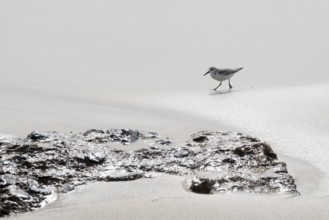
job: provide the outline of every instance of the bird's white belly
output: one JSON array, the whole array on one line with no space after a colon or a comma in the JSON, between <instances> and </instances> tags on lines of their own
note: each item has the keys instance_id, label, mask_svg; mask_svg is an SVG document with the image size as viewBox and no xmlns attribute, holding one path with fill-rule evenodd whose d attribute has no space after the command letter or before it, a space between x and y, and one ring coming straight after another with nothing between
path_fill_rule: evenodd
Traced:
<instances>
[{"instance_id":1,"label":"bird's white belly","mask_svg":"<svg viewBox=\"0 0 329 220\"><path fill-rule=\"evenodd\" d=\"M223 75L212 73L211 72L211 77L216 80L219 81L224 81L230 78L234 75L234 73L229 75Z\"/></svg>"}]
</instances>

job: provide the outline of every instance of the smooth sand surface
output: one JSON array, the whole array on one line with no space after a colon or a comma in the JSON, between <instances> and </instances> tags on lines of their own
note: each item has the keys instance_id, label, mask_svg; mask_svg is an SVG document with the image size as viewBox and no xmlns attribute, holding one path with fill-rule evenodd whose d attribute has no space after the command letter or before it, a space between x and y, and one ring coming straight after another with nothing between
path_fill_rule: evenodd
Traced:
<instances>
[{"instance_id":1,"label":"smooth sand surface","mask_svg":"<svg viewBox=\"0 0 329 220\"><path fill-rule=\"evenodd\" d=\"M17 219L222 219L328 219L329 191L329 141L329 78L327 62L329 31L329 5L327 1L286 1L236 0L230 1L202 0L163 1L139 0L110 1L100 0L59 0L55 1L35 0L1 0L0 8L0 134L23 137L33 130L81 131L92 128L126 128L156 131L163 136L185 139L192 133L201 130L234 130L257 136L269 142L280 159L288 163L288 168L296 180L302 195L297 197L252 195L197 195L185 191L183 187L184 178L165 176L158 178L116 183L97 183L79 188L41 210L13 217ZM232 78L233 90L228 90L227 82L223 83L218 92L211 91L218 83L203 75L209 66L224 67L245 67L242 71Z\"/></svg>"},{"instance_id":2,"label":"smooth sand surface","mask_svg":"<svg viewBox=\"0 0 329 220\"><path fill-rule=\"evenodd\" d=\"M31 89L19 88L14 88L0 85L0 100L1 98L0 109L1 121L0 134L10 134L21 137L25 137L30 132L35 129L44 130L52 130L64 132L81 132L88 129L95 128L100 129L119 128L136 129L148 131L157 131L163 136L174 136L177 138L187 138L190 134L204 129L205 125L210 129L218 129L220 126L214 121L177 112L158 109L141 105L135 105L124 100L121 101L103 100L95 98L86 98L82 96L61 95L59 94Z\"/></svg>"},{"instance_id":3,"label":"smooth sand surface","mask_svg":"<svg viewBox=\"0 0 329 220\"><path fill-rule=\"evenodd\" d=\"M97 183L81 187L77 190L64 196L54 203L40 211L33 213L27 213L12 219L47 219L51 220L60 219L169 219L310 219L315 216L319 219L326 219L329 213L327 199L310 197L292 198L287 195L274 196L268 195L234 194L220 195L204 195L191 193L184 190L185 177L169 176L156 177L158 178L138 180L130 182Z\"/></svg>"}]
</instances>

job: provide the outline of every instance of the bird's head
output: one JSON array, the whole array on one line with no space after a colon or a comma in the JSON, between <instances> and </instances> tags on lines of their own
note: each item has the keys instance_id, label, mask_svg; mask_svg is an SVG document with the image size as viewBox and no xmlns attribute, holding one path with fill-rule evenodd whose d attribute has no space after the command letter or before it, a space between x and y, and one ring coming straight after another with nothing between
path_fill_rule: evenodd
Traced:
<instances>
[{"instance_id":1,"label":"bird's head","mask_svg":"<svg viewBox=\"0 0 329 220\"><path fill-rule=\"evenodd\" d=\"M204 76L211 72L212 71L216 70L216 68L214 67L210 67L208 71L204 74Z\"/></svg>"}]
</instances>

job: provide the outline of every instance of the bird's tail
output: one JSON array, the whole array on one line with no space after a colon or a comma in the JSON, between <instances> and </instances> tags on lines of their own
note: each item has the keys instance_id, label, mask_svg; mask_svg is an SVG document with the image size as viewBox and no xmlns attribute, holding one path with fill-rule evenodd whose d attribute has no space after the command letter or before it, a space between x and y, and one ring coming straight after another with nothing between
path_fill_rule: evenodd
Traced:
<instances>
[{"instance_id":1,"label":"bird's tail","mask_svg":"<svg viewBox=\"0 0 329 220\"><path fill-rule=\"evenodd\" d=\"M237 68L237 71L239 71L243 69L243 67L239 68Z\"/></svg>"}]
</instances>

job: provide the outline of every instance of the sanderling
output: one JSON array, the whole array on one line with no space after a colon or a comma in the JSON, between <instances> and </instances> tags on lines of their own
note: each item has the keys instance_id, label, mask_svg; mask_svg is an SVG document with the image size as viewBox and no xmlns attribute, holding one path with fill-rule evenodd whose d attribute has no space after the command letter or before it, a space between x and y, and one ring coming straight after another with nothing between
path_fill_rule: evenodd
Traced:
<instances>
[{"instance_id":1,"label":"sanderling","mask_svg":"<svg viewBox=\"0 0 329 220\"><path fill-rule=\"evenodd\" d=\"M230 78L237 72L243 69L242 67L240 68L233 69L229 69L227 68L223 69L212 67L210 67L208 71L208 72L205 73L204 76L210 73L211 77L216 80L219 81L220 81L220 84L215 88L212 90L216 91L218 87L222 84L222 81L228 80L229 81L229 85L230 89L233 88L231 84L230 83Z\"/></svg>"}]
</instances>

